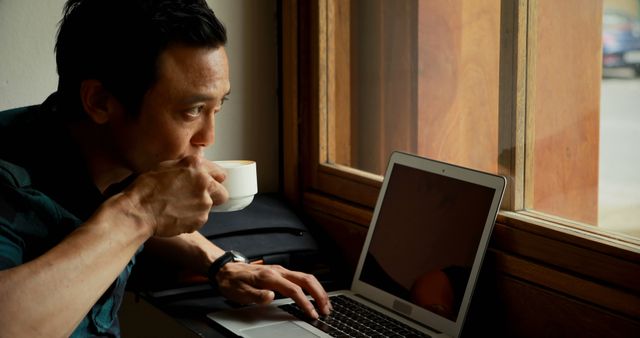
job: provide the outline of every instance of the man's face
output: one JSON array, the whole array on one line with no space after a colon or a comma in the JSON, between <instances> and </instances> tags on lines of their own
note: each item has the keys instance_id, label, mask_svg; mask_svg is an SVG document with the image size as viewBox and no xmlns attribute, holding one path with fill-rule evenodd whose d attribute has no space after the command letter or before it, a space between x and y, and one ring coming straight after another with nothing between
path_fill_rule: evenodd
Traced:
<instances>
[{"instance_id":1,"label":"man's face","mask_svg":"<svg viewBox=\"0 0 640 338\"><path fill-rule=\"evenodd\" d=\"M230 91L228 60L224 46L216 49L179 45L171 45L158 58L158 66L157 80L144 96L138 117L123 117L118 133L119 150L127 167L136 172L146 171L161 161L179 159L189 155L202 155L204 148L214 143L215 115L221 108L223 102Z\"/></svg>"}]
</instances>

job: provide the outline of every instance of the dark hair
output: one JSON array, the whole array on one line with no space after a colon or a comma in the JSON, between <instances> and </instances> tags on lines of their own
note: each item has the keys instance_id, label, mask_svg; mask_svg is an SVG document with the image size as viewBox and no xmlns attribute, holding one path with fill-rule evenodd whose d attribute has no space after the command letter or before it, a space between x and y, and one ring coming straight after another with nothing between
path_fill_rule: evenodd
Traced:
<instances>
[{"instance_id":1,"label":"dark hair","mask_svg":"<svg viewBox=\"0 0 640 338\"><path fill-rule=\"evenodd\" d=\"M79 92L81 81L88 79L99 80L124 106L129 112L137 113L143 96L156 80L157 57L172 43L178 43L202 47L216 48L224 45L227 39L226 30L204 0L68 0L65 6L57 37L55 49L59 77L58 94L68 118L73 119L83 116Z\"/></svg>"}]
</instances>

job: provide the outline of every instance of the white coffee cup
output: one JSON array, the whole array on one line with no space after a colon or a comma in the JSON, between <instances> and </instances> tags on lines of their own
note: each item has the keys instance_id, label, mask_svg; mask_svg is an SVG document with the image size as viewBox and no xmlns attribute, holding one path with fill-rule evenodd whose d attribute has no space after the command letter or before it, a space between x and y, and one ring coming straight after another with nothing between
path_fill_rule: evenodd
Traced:
<instances>
[{"instance_id":1,"label":"white coffee cup","mask_svg":"<svg viewBox=\"0 0 640 338\"><path fill-rule=\"evenodd\" d=\"M230 198L223 204L217 205L212 208L212 212L224 212L241 210L250 204L257 192L257 178L256 165L255 161L243 160L230 160L226 161L213 161L218 165L224 169L226 174L226 179L221 183L227 190Z\"/></svg>"}]
</instances>

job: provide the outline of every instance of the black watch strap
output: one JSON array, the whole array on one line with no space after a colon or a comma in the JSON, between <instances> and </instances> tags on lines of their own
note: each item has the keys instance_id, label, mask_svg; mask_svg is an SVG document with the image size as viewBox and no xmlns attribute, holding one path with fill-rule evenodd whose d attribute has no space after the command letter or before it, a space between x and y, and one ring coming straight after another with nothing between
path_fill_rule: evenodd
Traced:
<instances>
[{"instance_id":1,"label":"black watch strap","mask_svg":"<svg viewBox=\"0 0 640 338\"><path fill-rule=\"evenodd\" d=\"M216 276L217 274L223 266L230 262L238 262L249 263L248 259L242 254L237 251L231 250L226 252L221 256L214 261L209 268L207 276L209 280L213 287L217 289L218 285L217 284Z\"/></svg>"}]
</instances>

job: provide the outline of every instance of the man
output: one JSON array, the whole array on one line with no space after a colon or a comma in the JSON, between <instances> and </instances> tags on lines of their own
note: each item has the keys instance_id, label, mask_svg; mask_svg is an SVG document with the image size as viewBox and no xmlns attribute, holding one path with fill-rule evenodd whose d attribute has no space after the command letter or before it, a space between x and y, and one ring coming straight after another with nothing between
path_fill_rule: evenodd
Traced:
<instances>
[{"instance_id":1,"label":"man","mask_svg":"<svg viewBox=\"0 0 640 338\"><path fill-rule=\"evenodd\" d=\"M225 253L195 231L206 222L211 207L225 201L228 195L221 183L225 176L219 167L203 158L203 149L214 142L214 119L230 91L225 29L203 0L68 0L57 36L56 53L59 78L58 90L41 105L0 114L0 336L119 336L117 313L128 276L142 247L161 258L168 258L199 274L210 275L224 296L239 303L269 303L274 297L274 291L293 298L311 317L329 313L330 306L326 293L313 276L279 267L230 262L221 266L212 263ZM317 301L318 313L304 295L305 290ZM220 270L208 271L214 265Z\"/></svg>"}]
</instances>

